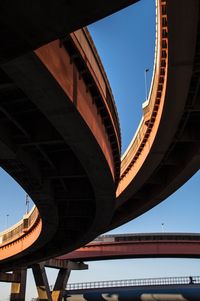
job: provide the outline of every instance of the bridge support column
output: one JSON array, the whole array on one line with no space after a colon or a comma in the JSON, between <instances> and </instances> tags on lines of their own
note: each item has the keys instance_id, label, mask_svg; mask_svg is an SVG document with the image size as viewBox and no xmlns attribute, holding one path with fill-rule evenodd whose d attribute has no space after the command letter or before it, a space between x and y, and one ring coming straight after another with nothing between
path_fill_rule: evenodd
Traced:
<instances>
[{"instance_id":1,"label":"bridge support column","mask_svg":"<svg viewBox=\"0 0 200 301\"><path fill-rule=\"evenodd\" d=\"M23 301L25 300L26 284L27 273L27 269L21 269L13 272L13 274L14 278L19 279L20 279L20 282L12 282L11 286L11 290L10 301Z\"/></svg>"},{"instance_id":2,"label":"bridge support column","mask_svg":"<svg viewBox=\"0 0 200 301\"><path fill-rule=\"evenodd\" d=\"M62 301L64 296L66 286L70 275L71 271L70 269L60 269L57 277L56 282L54 286L54 288L52 292L52 301Z\"/></svg>"},{"instance_id":3,"label":"bridge support column","mask_svg":"<svg viewBox=\"0 0 200 301\"><path fill-rule=\"evenodd\" d=\"M32 267L34 277L37 289L39 300L40 301L52 301L52 298L48 281L45 269L44 264L34 264Z\"/></svg>"},{"instance_id":4,"label":"bridge support column","mask_svg":"<svg viewBox=\"0 0 200 301\"><path fill-rule=\"evenodd\" d=\"M71 272L73 270L84 270L88 268L88 265L85 264L81 262L81 263L72 262L67 260L52 259L39 264L34 264L32 267L34 277L37 288L39 300L42 301L62 301L64 297L65 291L66 286ZM48 282L47 275L45 270L45 266L48 267L59 269L59 272L52 292L50 291L50 287Z\"/></svg>"}]
</instances>

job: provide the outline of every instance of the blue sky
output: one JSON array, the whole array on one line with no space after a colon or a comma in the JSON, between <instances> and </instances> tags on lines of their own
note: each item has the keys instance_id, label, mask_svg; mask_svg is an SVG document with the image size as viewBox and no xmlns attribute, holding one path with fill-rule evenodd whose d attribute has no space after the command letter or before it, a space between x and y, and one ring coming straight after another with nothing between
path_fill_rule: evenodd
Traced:
<instances>
[{"instance_id":1,"label":"blue sky","mask_svg":"<svg viewBox=\"0 0 200 301\"><path fill-rule=\"evenodd\" d=\"M132 138L141 118L142 112L142 104L145 99L144 70L148 67L147 80L148 87L150 86L151 76L153 67L155 43L155 0L143 0L119 12L114 15L89 26L89 29L101 58L111 86L119 114L122 137L122 151L124 151Z\"/></svg>"},{"instance_id":2,"label":"blue sky","mask_svg":"<svg viewBox=\"0 0 200 301\"><path fill-rule=\"evenodd\" d=\"M89 29L94 40L105 69L113 91L119 114L122 134L122 149L125 150L129 143L138 125L142 115L142 104L145 99L144 72L146 68L150 69L147 75L148 88L150 85L154 58L155 36L155 0L142 0L130 7L112 16L91 25ZM150 232L161 232L161 224L164 223L164 232L200 232L199 214L200 210L199 193L200 174L199 172L175 193L159 205L131 222L119 228L112 231L113 233ZM198 275L200 270L200 260L172 259L139 259L135 260L125 260L89 263L89 271L74 271L70 279L71 282L80 282L100 280L134 278ZM7 223L10 226L19 220L25 212L25 193L2 169L0 172L1 205L0 220L0 230L4 229ZM29 291L27 295L27 300L36 295L31 274L29 276ZM1 294L0 301L6 300L8 293L8 285L0 284L0 288ZM49 272L50 283L53 283L56 272ZM9 213L8 221L6 217Z\"/></svg>"}]
</instances>

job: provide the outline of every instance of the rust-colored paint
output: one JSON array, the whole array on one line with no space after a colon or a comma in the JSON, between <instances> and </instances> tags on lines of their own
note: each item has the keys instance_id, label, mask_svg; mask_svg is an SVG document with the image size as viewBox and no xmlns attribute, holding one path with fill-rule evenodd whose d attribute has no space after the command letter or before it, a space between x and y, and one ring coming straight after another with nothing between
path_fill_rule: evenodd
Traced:
<instances>
[{"instance_id":1,"label":"rust-colored paint","mask_svg":"<svg viewBox=\"0 0 200 301\"><path fill-rule=\"evenodd\" d=\"M89 93L86 85L78 71L76 66L71 59L65 48L61 44L59 40L56 40L36 50L35 53L41 61L50 72L67 95L66 101L70 100L74 105L84 119L101 148L110 168L111 173L114 179L115 177L115 164L112 151L112 146L105 128L104 121L99 113L90 93ZM17 237L13 237L0 246L1 253L0 254L0 260L13 256L25 250L35 242L39 236L42 228L42 222L40 218L39 223L35 223L32 228L25 231ZM96 82L102 96L106 110L107 110L114 128L115 125L112 116L107 105L106 95L108 82L104 78L102 74L101 68L96 61L96 58L94 54L90 49L88 42L86 40L86 36L83 31L80 31L78 35L83 38L84 47L87 47L89 58L86 58L89 70L90 70ZM119 144L117 129L115 133ZM81 45L77 44L80 50Z\"/></svg>"},{"instance_id":2,"label":"rust-colored paint","mask_svg":"<svg viewBox=\"0 0 200 301\"><path fill-rule=\"evenodd\" d=\"M104 103L112 123L114 129L118 144L118 148L120 149L120 144L119 129L116 128L119 122L117 118L116 119L117 111L113 98L111 89L107 77L100 59L97 52L96 48L87 28L82 29L77 31L71 34L71 38L79 51L81 55L85 60L86 65L96 84L98 88L101 93ZM109 107L108 101L109 102L107 93L112 101L112 105Z\"/></svg>"},{"instance_id":3,"label":"rust-colored paint","mask_svg":"<svg viewBox=\"0 0 200 301\"><path fill-rule=\"evenodd\" d=\"M60 46L60 41L56 40L36 50L35 52L38 57L54 77L65 92L68 97L75 105L77 109L87 124L99 144L110 167L111 172L114 179L114 164L111 145L107 135L105 129L103 122L97 108L93 102L92 97L88 91L87 87L82 78L78 76L79 72L74 64L71 60L69 55L65 49L65 48ZM76 94L76 98L74 101L74 94Z\"/></svg>"},{"instance_id":4,"label":"rust-colored paint","mask_svg":"<svg viewBox=\"0 0 200 301\"><path fill-rule=\"evenodd\" d=\"M91 244L69 253L63 256L59 257L60 259L79 260L91 261L92 260L118 259L123 258L162 257L189 257L200 258L200 241L175 240L169 241L165 240L159 241L155 241L147 240L149 241L119 242L107 243Z\"/></svg>"}]
</instances>

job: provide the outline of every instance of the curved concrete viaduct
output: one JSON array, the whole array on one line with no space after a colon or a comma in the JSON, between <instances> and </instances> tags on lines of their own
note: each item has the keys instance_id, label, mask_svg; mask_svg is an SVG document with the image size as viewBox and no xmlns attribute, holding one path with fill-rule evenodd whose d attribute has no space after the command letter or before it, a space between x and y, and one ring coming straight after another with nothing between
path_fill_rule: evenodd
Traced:
<instances>
[{"instance_id":1,"label":"curved concrete viaduct","mask_svg":"<svg viewBox=\"0 0 200 301\"><path fill-rule=\"evenodd\" d=\"M29 22L24 33L20 22L13 35L13 41L17 40L16 49L11 48L10 39L1 50L0 89L0 164L26 191L34 201L39 211L39 215L34 211L15 227L3 233L1 249L1 268L10 268L38 261L71 251L90 241L99 234L128 221L156 205L179 187L199 169L199 55L199 2L195 0L181 1L157 0L157 33L154 71L149 99L144 105L144 114L137 132L130 146L120 162L120 134L118 118L111 90L102 65L88 31L85 28L71 34L62 34L63 27L62 16L58 25L50 22L52 14L47 14L47 21L43 31L33 23L34 31ZM4 25L2 34L13 32L12 23L8 26L7 22L14 11L1 3L1 21ZM68 28L74 29L97 18L95 14L97 2L88 11L88 19L81 20L80 14ZM105 15L130 3L130 1L115 1L116 6L111 8L104 0L98 17ZM22 11L22 24L29 15L26 5ZM37 22L42 27L43 8ZM54 35L49 34L55 25ZM37 0L34 9L39 9ZM56 8L61 12L60 4ZM36 48L35 52L26 52ZM50 3L49 13L52 8ZM65 15L66 9L61 14Z\"/></svg>"},{"instance_id":2,"label":"curved concrete viaduct","mask_svg":"<svg viewBox=\"0 0 200 301\"><path fill-rule=\"evenodd\" d=\"M2 246L1 259L16 255L15 259L24 255L19 264L44 257L52 257L55 253L65 252L66 248L71 250L92 239L108 225L113 214L115 202L115 187L119 176L120 158L120 138L117 113L109 86L102 67L98 62L98 56L95 50L88 32L84 29L69 36L67 40L61 44L59 40L53 42L32 53L23 56L3 66L2 77L1 99L0 110L1 114L0 127L2 131L0 148L1 160L1 166L25 189L35 202L40 214L38 224L33 227L34 233L31 239L29 231L25 236L22 230L22 237L18 237L15 245L13 241L7 243ZM89 55L87 65L82 56L79 42L79 38L83 41ZM29 245L35 257L26 250ZM75 61L73 56L78 56ZM29 243L25 243L27 237Z\"/></svg>"},{"instance_id":3,"label":"curved concrete viaduct","mask_svg":"<svg viewBox=\"0 0 200 301\"><path fill-rule=\"evenodd\" d=\"M190 233L150 233L146 234L139 234L117 235L107 235L103 236L81 248L67 254L58 258L61 259L76 261L84 261L107 260L114 259L137 258L163 258L161 257L170 258L200 258L200 234Z\"/></svg>"},{"instance_id":4,"label":"curved concrete viaduct","mask_svg":"<svg viewBox=\"0 0 200 301\"><path fill-rule=\"evenodd\" d=\"M179 1L161 1L161 9L162 13L158 19L159 28L157 35L161 35L157 46L157 60L155 63L154 76L148 102L148 104L144 104L144 115L137 132L132 142L122 158L121 167L121 176L119 185L117 191L117 198L115 214L111 224L111 228L116 227L151 208L172 193L186 181L198 170L200 165L198 128L199 112L199 84L198 58L199 48L199 1L185 1L184 4Z\"/></svg>"}]
</instances>

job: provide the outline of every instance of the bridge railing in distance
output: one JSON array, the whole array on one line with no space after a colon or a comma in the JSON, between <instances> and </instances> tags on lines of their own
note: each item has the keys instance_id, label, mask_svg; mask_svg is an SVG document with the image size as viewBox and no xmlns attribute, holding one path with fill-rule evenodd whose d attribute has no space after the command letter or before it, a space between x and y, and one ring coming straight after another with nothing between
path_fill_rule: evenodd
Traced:
<instances>
[{"instance_id":1,"label":"bridge railing in distance","mask_svg":"<svg viewBox=\"0 0 200 301\"><path fill-rule=\"evenodd\" d=\"M123 287L140 286L158 286L173 285L177 285L200 284L200 276L186 276L182 277L175 277L157 278L135 279L120 280L104 281L93 282L77 283L71 283L67 284L66 290L77 290L103 288Z\"/></svg>"},{"instance_id":2,"label":"bridge railing in distance","mask_svg":"<svg viewBox=\"0 0 200 301\"><path fill-rule=\"evenodd\" d=\"M164 233L138 233L118 234L111 234L98 236L96 239L89 243L90 244L104 243L121 242L142 241L161 241L170 240L174 241L175 240L182 241L186 240L199 241L200 239L200 234L198 233L171 233L166 232Z\"/></svg>"},{"instance_id":3,"label":"bridge railing in distance","mask_svg":"<svg viewBox=\"0 0 200 301\"><path fill-rule=\"evenodd\" d=\"M141 144L150 125L148 126L147 121L145 117L145 115L146 115L150 116L153 111L155 101L156 97L155 96L157 91L158 81L157 79L158 77L155 70L160 68L159 50L160 52L159 37L160 25L161 23L159 19L158 21L159 16L158 11L158 2L156 0L156 27L155 42L155 46L154 63L152 80L149 94L148 99L144 102L142 106L143 108L143 116L141 120L137 130L131 142L126 151L123 155L122 158L121 171L121 175L122 179L125 175L127 169L130 164L131 159L134 157L137 151L141 145L145 146ZM156 109L158 109L159 102L157 105ZM151 120L154 121L155 119ZM150 123L153 124L153 122Z\"/></svg>"}]
</instances>

